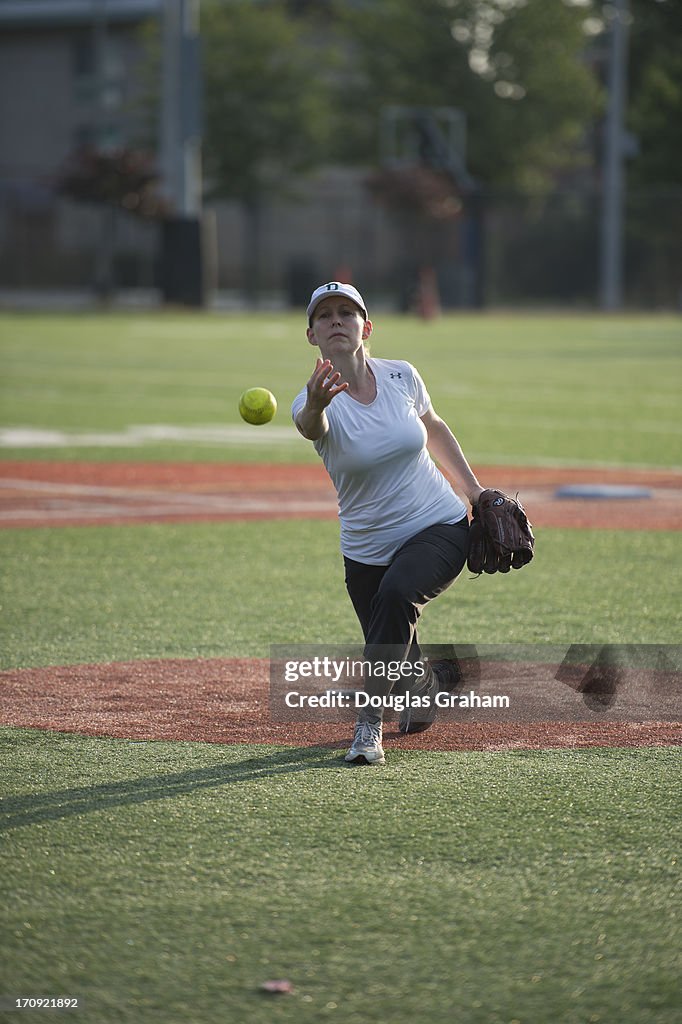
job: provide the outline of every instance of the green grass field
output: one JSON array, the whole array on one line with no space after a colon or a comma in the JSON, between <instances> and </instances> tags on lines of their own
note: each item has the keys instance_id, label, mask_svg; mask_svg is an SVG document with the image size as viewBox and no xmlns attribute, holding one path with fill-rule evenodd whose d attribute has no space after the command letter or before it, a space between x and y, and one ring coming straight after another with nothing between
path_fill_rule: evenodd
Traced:
<instances>
[{"instance_id":1,"label":"green grass field","mask_svg":"<svg viewBox=\"0 0 682 1024\"><path fill-rule=\"evenodd\" d=\"M470 458L485 463L605 463L681 466L679 396L682 379L682 319L670 316L638 317L452 316L433 322L377 314L372 342L373 355L408 359L417 365L432 395L434 406L451 424ZM290 313L254 316L182 315L46 316L0 315L2 373L0 426L54 429L78 433L123 431L130 426L168 424L186 427L238 424L237 396L248 386L263 384L276 394L281 405L274 425L290 429L290 438L267 443L267 428L253 432L261 443L216 445L166 443L124 447L5 450L5 457L184 458L188 459L311 460L316 456L290 426L289 405L311 373L315 355L305 338L305 318Z\"/></svg>"},{"instance_id":2,"label":"green grass field","mask_svg":"<svg viewBox=\"0 0 682 1024\"><path fill-rule=\"evenodd\" d=\"M187 1024L319 1021L485 1024L670 1024L679 1018L680 935L674 900L679 876L679 749L516 751L508 753L408 753L388 749L385 769L347 769L335 749L127 742L6 728L0 732L2 752L2 920L0 997L77 995L83 1002L82 1021ZM0 668L150 658L267 656L269 643L358 640L358 629L344 591L335 522L283 521L0 530ZM177 441L0 448L0 458L314 461L314 454L289 426L288 405L313 365L301 317L147 314L131 316L0 316L0 429L58 430L68 437L124 433L132 426L235 427L237 395L247 386L264 383L278 395L281 409L272 428L255 428L255 443ZM454 316L429 323L375 315L374 354L409 358L421 369L438 411L451 423L472 461L487 462L680 467L681 319L670 317L495 316ZM430 643L680 643L680 533L538 529L538 557L530 567L505 579L461 580L424 615L423 638ZM293 995L267 997L260 983L281 977L293 982Z\"/></svg>"},{"instance_id":3,"label":"green grass field","mask_svg":"<svg viewBox=\"0 0 682 1024\"><path fill-rule=\"evenodd\" d=\"M328 521L263 521L247 523L179 524L0 531L0 601L2 609L0 668L151 658L268 656L270 643L358 643L359 629L344 588L336 523ZM681 564L678 532L628 532L626 551L619 531L537 530L537 556L531 570L504 577L473 579L466 573L424 613L421 637L428 643L675 643L681 640L682 590L679 573L670 569ZM315 581L310 581L310 564L315 564Z\"/></svg>"},{"instance_id":4,"label":"green grass field","mask_svg":"<svg viewBox=\"0 0 682 1024\"><path fill-rule=\"evenodd\" d=\"M299 1022L341 1019L354 1022L508 1024L512 1021L578 1024L588 1021L671 1024L679 1010L679 936L675 895L679 874L679 751L668 749L515 752L506 754L394 753L383 771L341 767L336 750L138 743L8 730L3 742L7 768L3 873L4 961L10 993L79 996L86 1021ZM289 980L295 988L291 996L267 997L259 986L272 978Z\"/></svg>"}]
</instances>

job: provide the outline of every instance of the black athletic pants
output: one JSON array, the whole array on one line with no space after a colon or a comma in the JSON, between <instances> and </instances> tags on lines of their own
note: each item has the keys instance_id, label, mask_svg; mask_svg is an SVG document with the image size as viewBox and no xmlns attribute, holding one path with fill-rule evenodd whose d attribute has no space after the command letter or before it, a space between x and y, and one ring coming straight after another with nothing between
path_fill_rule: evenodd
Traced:
<instances>
[{"instance_id":1,"label":"black athletic pants","mask_svg":"<svg viewBox=\"0 0 682 1024\"><path fill-rule=\"evenodd\" d=\"M364 658L372 663L393 661L414 663L422 658L416 628L424 606L448 588L462 571L467 559L469 538L469 525L466 517L455 524L439 524L428 528L415 535L402 546L388 565L365 564L344 557L346 586L363 631L365 641ZM365 689L372 695L386 696L394 687L383 674L374 673L365 682ZM368 716L377 720L379 714Z\"/></svg>"}]
</instances>

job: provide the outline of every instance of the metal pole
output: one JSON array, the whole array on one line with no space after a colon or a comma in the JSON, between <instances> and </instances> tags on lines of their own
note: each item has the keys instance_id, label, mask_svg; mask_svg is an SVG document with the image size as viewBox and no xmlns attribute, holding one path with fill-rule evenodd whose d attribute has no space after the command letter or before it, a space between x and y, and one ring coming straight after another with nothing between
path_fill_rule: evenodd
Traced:
<instances>
[{"instance_id":1,"label":"metal pole","mask_svg":"<svg viewBox=\"0 0 682 1024\"><path fill-rule=\"evenodd\" d=\"M107 106L108 72L108 17L107 0L93 0L92 13L93 86L93 131L92 142L97 150L102 151L111 147L111 127ZM94 264L94 288L100 303L108 303L114 296L114 264L116 209L113 205L103 204L97 212L99 222Z\"/></svg>"},{"instance_id":2,"label":"metal pole","mask_svg":"<svg viewBox=\"0 0 682 1024\"><path fill-rule=\"evenodd\" d=\"M178 216L198 216L201 209L201 160L199 26L199 0L164 0L162 43L163 56L161 118L161 160L164 190Z\"/></svg>"},{"instance_id":3,"label":"metal pole","mask_svg":"<svg viewBox=\"0 0 682 1024\"><path fill-rule=\"evenodd\" d=\"M199 15L199 0L181 0L181 71L183 83L181 109L183 156L182 213L187 216L200 217L202 202L201 175L201 79L200 56Z\"/></svg>"},{"instance_id":4,"label":"metal pole","mask_svg":"<svg viewBox=\"0 0 682 1024\"><path fill-rule=\"evenodd\" d=\"M160 147L163 190L172 212L161 225L161 289L165 301L197 306L204 305L206 279L202 237L201 140L201 118L200 105L201 85L199 21L199 0L163 0L162 51L161 143Z\"/></svg>"},{"instance_id":5,"label":"metal pole","mask_svg":"<svg viewBox=\"0 0 682 1024\"><path fill-rule=\"evenodd\" d=\"M168 201L176 208L179 191L179 179L177 154L179 150L179 126L177 112L177 91L179 80L179 67L177 42L178 34L177 16L178 12L177 0L163 0L162 17L162 55L160 121L160 150L163 191Z\"/></svg>"},{"instance_id":6,"label":"metal pole","mask_svg":"<svg viewBox=\"0 0 682 1024\"><path fill-rule=\"evenodd\" d=\"M608 82L608 106L604 131L604 154L602 172L602 212L600 278L600 303L603 310L621 309L623 302L623 269L624 257L623 226L625 185L624 176L624 121L626 98L627 66L627 38L629 18L628 0L613 0L609 45Z\"/></svg>"},{"instance_id":7,"label":"metal pole","mask_svg":"<svg viewBox=\"0 0 682 1024\"><path fill-rule=\"evenodd\" d=\"M107 49L108 23L107 0L93 0L92 11L93 87L92 95L93 111L93 140L96 148L104 148L108 138L106 110L107 69Z\"/></svg>"}]
</instances>

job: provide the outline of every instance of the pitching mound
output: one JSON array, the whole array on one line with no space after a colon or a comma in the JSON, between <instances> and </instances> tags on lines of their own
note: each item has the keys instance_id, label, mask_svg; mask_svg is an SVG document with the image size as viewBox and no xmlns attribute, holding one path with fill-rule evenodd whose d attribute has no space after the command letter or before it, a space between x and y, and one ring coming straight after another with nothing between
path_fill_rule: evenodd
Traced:
<instances>
[{"instance_id":1,"label":"pitching mound","mask_svg":"<svg viewBox=\"0 0 682 1024\"><path fill-rule=\"evenodd\" d=\"M139 740L199 741L215 743L271 743L284 745L346 747L351 733L351 723L272 722L269 714L269 664L267 660L214 659L210 660L165 660L13 670L0 673L0 721L6 726L38 728ZM399 734L395 722L388 722L385 728L386 749L475 750L539 749L561 747L675 745L682 743L682 722L555 721L536 721L504 723L453 721L443 717L426 732L409 738ZM535 676L540 676L539 666L526 666L523 683L527 701L533 700ZM535 717L541 718L544 710L538 705Z\"/></svg>"}]
</instances>

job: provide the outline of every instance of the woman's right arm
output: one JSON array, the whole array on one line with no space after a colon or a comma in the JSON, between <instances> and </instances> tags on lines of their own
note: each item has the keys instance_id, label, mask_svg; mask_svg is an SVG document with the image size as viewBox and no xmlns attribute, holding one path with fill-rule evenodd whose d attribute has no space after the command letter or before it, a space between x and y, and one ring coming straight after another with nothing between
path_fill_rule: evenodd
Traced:
<instances>
[{"instance_id":1,"label":"woman's right arm","mask_svg":"<svg viewBox=\"0 0 682 1024\"><path fill-rule=\"evenodd\" d=\"M329 425L326 413L326 408L337 394L348 388L348 383L339 383L341 376L338 371L330 373L333 369L331 362L318 357L315 369L307 384L307 398L306 403L296 417L294 422L300 433L307 439L313 441L321 439L329 430Z\"/></svg>"}]
</instances>

